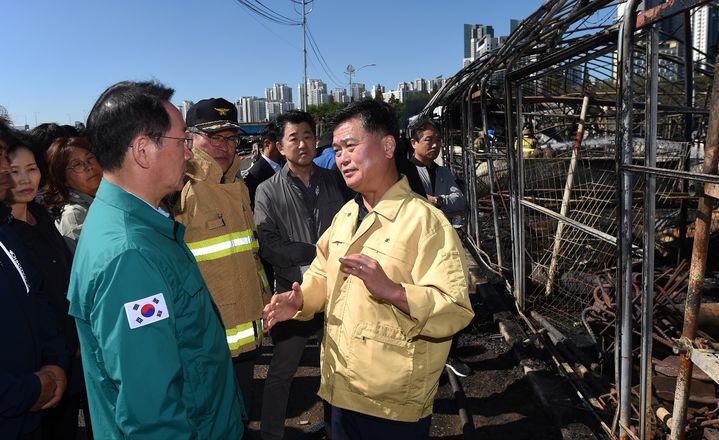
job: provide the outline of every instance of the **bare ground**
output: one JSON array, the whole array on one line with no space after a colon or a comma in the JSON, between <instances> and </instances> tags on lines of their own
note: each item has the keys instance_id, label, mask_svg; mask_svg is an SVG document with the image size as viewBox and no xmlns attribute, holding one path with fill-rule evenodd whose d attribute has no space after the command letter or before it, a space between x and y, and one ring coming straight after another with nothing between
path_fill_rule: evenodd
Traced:
<instances>
[{"instance_id":1,"label":"bare ground","mask_svg":"<svg viewBox=\"0 0 719 440\"><path fill-rule=\"evenodd\" d=\"M595 438L586 434L586 426L560 426L543 410L511 349L501 336L489 310L484 310L480 304L475 304L476 318L460 335L459 357L473 369L474 374L460 379L466 398L467 408L472 417L475 432L461 426L456 399L446 375L442 376L438 393L435 401L431 432L431 437L437 439L451 439L516 440L529 439L542 440ZM293 383L287 411L285 439L323 438L322 433L307 433L323 421L323 407L316 394L319 384L318 348L316 340L310 340ZM259 420L263 381L266 375L272 351L271 340L266 337L263 351L256 363L254 403L250 411L250 421L246 438L259 440Z\"/></svg>"}]
</instances>

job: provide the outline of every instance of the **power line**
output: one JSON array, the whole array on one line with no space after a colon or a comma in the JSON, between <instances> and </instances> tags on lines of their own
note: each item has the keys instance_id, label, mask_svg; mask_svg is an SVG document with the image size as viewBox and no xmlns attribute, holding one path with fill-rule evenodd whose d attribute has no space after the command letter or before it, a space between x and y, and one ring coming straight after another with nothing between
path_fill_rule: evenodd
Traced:
<instances>
[{"instance_id":1,"label":"power line","mask_svg":"<svg viewBox=\"0 0 719 440\"><path fill-rule=\"evenodd\" d=\"M260 1L259 0L255 0L258 5L272 15L283 19L288 21L289 22L293 22L296 24L300 24L294 20L288 17L278 13L273 10L265 5Z\"/></svg>"},{"instance_id":2,"label":"power line","mask_svg":"<svg viewBox=\"0 0 719 440\"><path fill-rule=\"evenodd\" d=\"M314 37L308 25L307 30L308 34L311 48L320 65L320 66L325 73L334 84L339 87L342 87L341 80L338 80L337 76L334 75L325 59L320 50Z\"/></svg>"},{"instance_id":3,"label":"power line","mask_svg":"<svg viewBox=\"0 0 719 440\"><path fill-rule=\"evenodd\" d=\"M280 14L269 8L257 0L255 2L251 2L248 0L235 0L237 3L263 18L264 18L277 24L286 25L297 26L301 24L300 22L291 19ZM257 2L257 5L253 4Z\"/></svg>"}]
</instances>

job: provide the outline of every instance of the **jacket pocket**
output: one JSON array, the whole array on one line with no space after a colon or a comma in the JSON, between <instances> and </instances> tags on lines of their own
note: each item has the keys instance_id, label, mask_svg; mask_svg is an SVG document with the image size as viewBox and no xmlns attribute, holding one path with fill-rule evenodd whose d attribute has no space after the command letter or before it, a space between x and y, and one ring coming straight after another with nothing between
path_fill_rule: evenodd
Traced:
<instances>
[{"instance_id":1,"label":"jacket pocket","mask_svg":"<svg viewBox=\"0 0 719 440\"><path fill-rule=\"evenodd\" d=\"M183 281L182 286L182 290L191 296L194 296L198 293L203 290L204 284L202 278L197 274L190 272Z\"/></svg>"},{"instance_id":2,"label":"jacket pocket","mask_svg":"<svg viewBox=\"0 0 719 440\"><path fill-rule=\"evenodd\" d=\"M400 403L406 402L409 394L414 363L414 344L407 340L399 328L381 324L366 322L360 322L355 328L349 343L349 387L355 392L380 401L386 401Z\"/></svg>"},{"instance_id":3,"label":"jacket pocket","mask_svg":"<svg viewBox=\"0 0 719 440\"><path fill-rule=\"evenodd\" d=\"M194 361L189 368L189 373L185 378L185 384L190 384L192 391L195 404L194 411L201 416L207 415L212 409L212 405L207 403L213 401L212 394L212 382L209 380L210 376L207 367L203 361L205 360L201 358Z\"/></svg>"},{"instance_id":4,"label":"jacket pocket","mask_svg":"<svg viewBox=\"0 0 719 440\"><path fill-rule=\"evenodd\" d=\"M211 218L211 219L207 221L206 226L208 230L212 230L226 226L222 215L218 213L217 218Z\"/></svg>"},{"instance_id":5,"label":"jacket pocket","mask_svg":"<svg viewBox=\"0 0 719 440\"><path fill-rule=\"evenodd\" d=\"M395 243L388 240L383 242L369 242L364 244L361 252L366 255L378 261L389 278L396 282L411 282L408 276L411 272L412 266L409 262L414 260L405 245L397 240Z\"/></svg>"}]
</instances>

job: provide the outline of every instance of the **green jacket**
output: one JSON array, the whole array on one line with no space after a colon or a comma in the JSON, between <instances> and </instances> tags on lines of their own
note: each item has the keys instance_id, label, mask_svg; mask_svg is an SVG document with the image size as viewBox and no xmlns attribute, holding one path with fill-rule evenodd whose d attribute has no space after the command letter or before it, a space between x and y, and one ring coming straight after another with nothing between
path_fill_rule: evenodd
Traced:
<instances>
[{"instance_id":1,"label":"green jacket","mask_svg":"<svg viewBox=\"0 0 719 440\"><path fill-rule=\"evenodd\" d=\"M159 213L142 200L103 179L85 222L74 259L68 296L71 315L75 317L79 334L94 436L99 439L240 439L243 433L244 406L234 376L222 322L193 257L183 240L184 227Z\"/></svg>"}]
</instances>

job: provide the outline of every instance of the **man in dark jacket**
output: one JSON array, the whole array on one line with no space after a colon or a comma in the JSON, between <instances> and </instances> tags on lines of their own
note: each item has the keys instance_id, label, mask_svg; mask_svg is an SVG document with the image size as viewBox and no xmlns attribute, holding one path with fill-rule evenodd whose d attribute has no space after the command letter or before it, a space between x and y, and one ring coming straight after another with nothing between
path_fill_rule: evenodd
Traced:
<instances>
[{"instance_id":1,"label":"man in dark jacket","mask_svg":"<svg viewBox=\"0 0 719 440\"><path fill-rule=\"evenodd\" d=\"M315 257L315 244L321 235L330 225L334 216L349 198L339 181L337 173L317 166L313 163L316 142L314 121L308 113L300 111L291 111L278 116L277 123L280 137L279 150L287 161L283 169L258 187L254 214L258 230L261 255L274 266L277 293L289 290L294 282L301 282L303 273ZM283 438L285 414L292 378L297 368L308 337L318 332L322 325L321 315L319 319L306 322L294 321L281 323L272 332L274 351L265 382L261 422L262 440Z\"/></svg>"},{"instance_id":2,"label":"man in dark jacket","mask_svg":"<svg viewBox=\"0 0 719 440\"><path fill-rule=\"evenodd\" d=\"M4 335L0 340L0 439L38 439L42 437L40 425L41 417L40 410L55 407L61 399L66 387L66 376L63 368L67 362L64 341L57 331L50 306L40 294L38 280L31 267L27 265L25 253L18 238L9 226L10 209L2 203L11 185L10 169L5 150L5 139L9 134L6 126L0 120L0 301L3 305L3 317L0 321L0 334Z\"/></svg>"},{"instance_id":3,"label":"man in dark jacket","mask_svg":"<svg viewBox=\"0 0 719 440\"><path fill-rule=\"evenodd\" d=\"M265 128L262 133L262 148L261 155L249 170L243 179L249 190L252 208L254 209L256 191L259 184L263 182L271 177L282 168L282 156L277 148L278 138L277 127L275 123L271 122Z\"/></svg>"}]
</instances>

